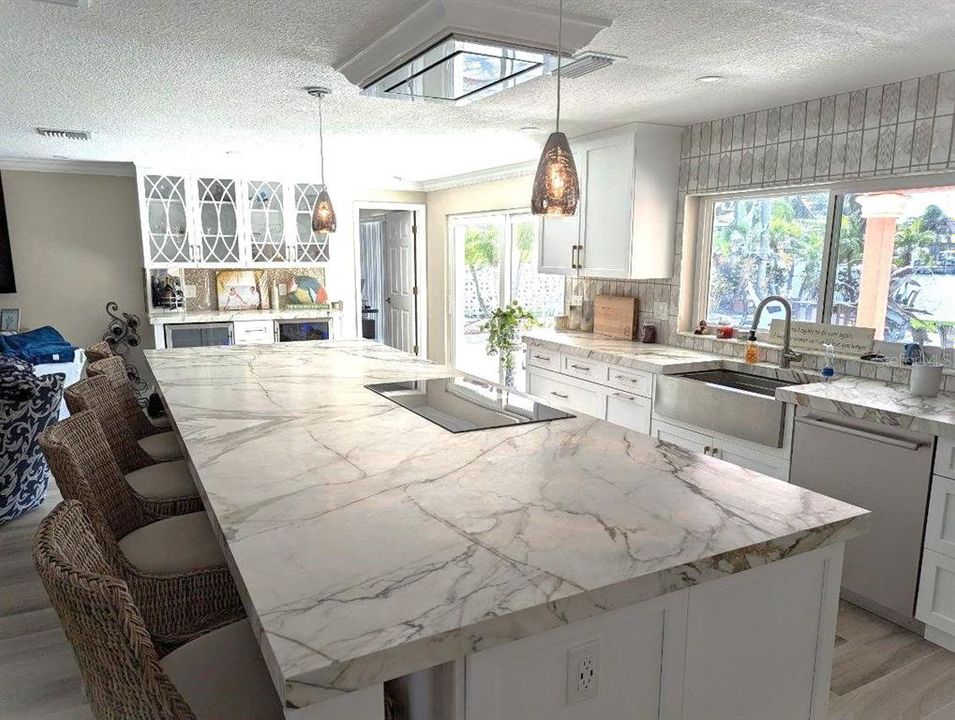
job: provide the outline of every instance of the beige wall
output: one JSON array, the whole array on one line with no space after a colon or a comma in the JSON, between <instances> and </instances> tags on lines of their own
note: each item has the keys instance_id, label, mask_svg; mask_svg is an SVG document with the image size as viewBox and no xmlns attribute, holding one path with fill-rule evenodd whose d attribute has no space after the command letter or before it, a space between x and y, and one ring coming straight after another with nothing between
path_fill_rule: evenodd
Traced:
<instances>
[{"instance_id":1,"label":"beige wall","mask_svg":"<svg viewBox=\"0 0 955 720\"><path fill-rule=\"evenodd\" d=\"M428 297L429 318L428 339L428 357L436 362L447 363L448 293L448 243L447 228L449 215L529 208L534 175L517 177L427 193Z\"/></svg>"},{"instance_id":2,"label":"beige wall","mask_svg":"<svg viewBox=\"0 0 955 720\"><path fill-rule=\"evenodd\" d=\"M151 328L146 321L142 259L135 178L79 174L13 171L3 171L2 176L18 293L0 295L0 306L21 308L21 326L29 329L51 324L75 345L86 346L100 339L107 326L106 303L114 299L123 311L139 315L143 322L140 328L144 346L152 347ZM137 353L136 364L141 365L141 354Z\"/></svg>"}]
</instances>

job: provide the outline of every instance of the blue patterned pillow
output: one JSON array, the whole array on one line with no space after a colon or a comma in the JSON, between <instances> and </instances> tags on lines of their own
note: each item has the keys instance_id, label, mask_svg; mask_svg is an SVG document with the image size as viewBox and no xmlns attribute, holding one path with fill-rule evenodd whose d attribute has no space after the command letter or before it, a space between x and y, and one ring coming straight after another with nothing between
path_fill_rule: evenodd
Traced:
<instances>
[{"instance_id":1,"label":"blue patterned pillow","mask_svg":"<svg viewBox=\"0 0 955 720\"><path fill-rule=\"evenodd\" d=\"M23 402L35 396L39 386L38 378L33 372L33 366L28 363L3 355L0 359L0 402Z\"/></svg>"}]
</instances>

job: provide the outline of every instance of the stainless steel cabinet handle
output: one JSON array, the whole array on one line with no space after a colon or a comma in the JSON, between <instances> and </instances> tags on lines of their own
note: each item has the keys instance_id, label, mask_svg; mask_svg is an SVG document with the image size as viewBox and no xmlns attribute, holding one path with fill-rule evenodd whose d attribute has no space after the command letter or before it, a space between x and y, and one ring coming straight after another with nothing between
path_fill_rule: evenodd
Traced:
<instances>
[{"instance_id":1,"label":"stainless steel cabinet handle","mask_svg":"<svg viewBox=\"0 0 955 720\"><path fill-rule=\"evenodd\" d=\"M633 402L636 398L634 396L625 394L624 393L614 392L613 397Z\"/></svg>"},{"instance_id":2,"label":"stainless steel cabinet handle","mask_svg":"<svg viewBox=\"0 0 955 720\"><path fill-rule=\"evenodd\" d=\"M568 395L557 393L556 391L552 391L550 394L557 397L564 399L568 399Z\"/></svg>"},{"instance_id":3,"label":"stainless steel cabinet handle","mask_svg":"<svg viewBox=\"0 0 955 720\"><path fill-rule=\"evenodd\" d=\"M537 354L533 356L535 359L547 361L549 362L551 359L550 357L544 356Z\"/></svg>"},{"instance_id":4,"label":"stainless steel cabinet handle","mask_svg":"<svg viewBox=\"0 0 955 720\"><path fill-rule=\"evenodd\" d=\"M626 376L616 375L615 379L626 381L635 384L639 384L641 381L638 379L631 378Z\"/></svg>"},{"instance_id":5,"label":"stainless steel cabinet handle","mask_svg":"<svg viewBox=\"0 0 955 720\"><path fill-rule=\"evenodd\" d=\"M571 368L584 371L588 371L588 373L591 369L590 367L573 364L572 363Z\"/></svg>"},{"instance_id":6,"label":"stainless steel cabinet handle","mask_svg":"<svg viewBox=\"0 0 955 720\"><path fill-rule=\"evenodd\" d=\"M848 426L840 425L813 418L804 417L802 418L797 418L797 422L831 431L844 433L850 435L914 451L918 450L924 443L897 438Z\"/></svg>"}]
</instances>

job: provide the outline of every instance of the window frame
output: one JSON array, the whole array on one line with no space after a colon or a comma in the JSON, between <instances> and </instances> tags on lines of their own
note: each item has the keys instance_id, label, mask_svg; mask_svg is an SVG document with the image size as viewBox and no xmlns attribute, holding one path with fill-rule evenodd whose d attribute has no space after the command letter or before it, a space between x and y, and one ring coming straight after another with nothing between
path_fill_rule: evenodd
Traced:
<instances>
[{"instance_id":1,"label":"window frame","mask_svg":"<svg viewBox=\"0 0 955 720\"><path fill-rule=\"evenodd\" d=\"M693 276L693 315L691 332L698 319L707 317L713 230L714 209L717 202L758 197L778 197L797 194L828 193L829 197L826 222L824 231L820 280L820 297L817 306L816 322L831 325L826 319L831 317L833 305L838 255L838 232L841 225L841 209L845 195L884 191L885 192L936 187L955 186L955 172L946 172L890 177L850 179L823 183L739 190L695 196L699 203L695 245L696 256L699 260ZM904 343L875 340L875 351L900 353ZM756 334L758 339L765 340L769 333L761 331ZM939 346L927 346L939 351Z\"/></svg>"}]
</instances>

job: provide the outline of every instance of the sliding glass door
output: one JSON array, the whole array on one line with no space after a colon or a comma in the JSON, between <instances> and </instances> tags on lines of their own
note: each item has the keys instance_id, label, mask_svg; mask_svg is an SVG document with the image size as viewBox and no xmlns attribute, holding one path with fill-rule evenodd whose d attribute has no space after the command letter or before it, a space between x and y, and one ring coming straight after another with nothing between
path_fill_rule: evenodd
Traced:
<instances>
[{"instance_id":1,"label":"sliding glass door","mask_svg":"<svg viewBox=\"0 0 955 720\"><path fill-rule=\"evenodd\" d=\"M451 336L452 365L458 370L492 381L498 381L498 358L487 354L486 347L488 334L483 328L493 310L515 300L532 312L543 326L553 326L554 317L563 312L564 280L562 276L540 274L537 270L540 232L540 220L526 212L502 212L498 213L452 217L449 221L452 261L453 306ZM523 357L519 357L516 376L518 388L524 385Z\"/></svg>"}]
</instances>

